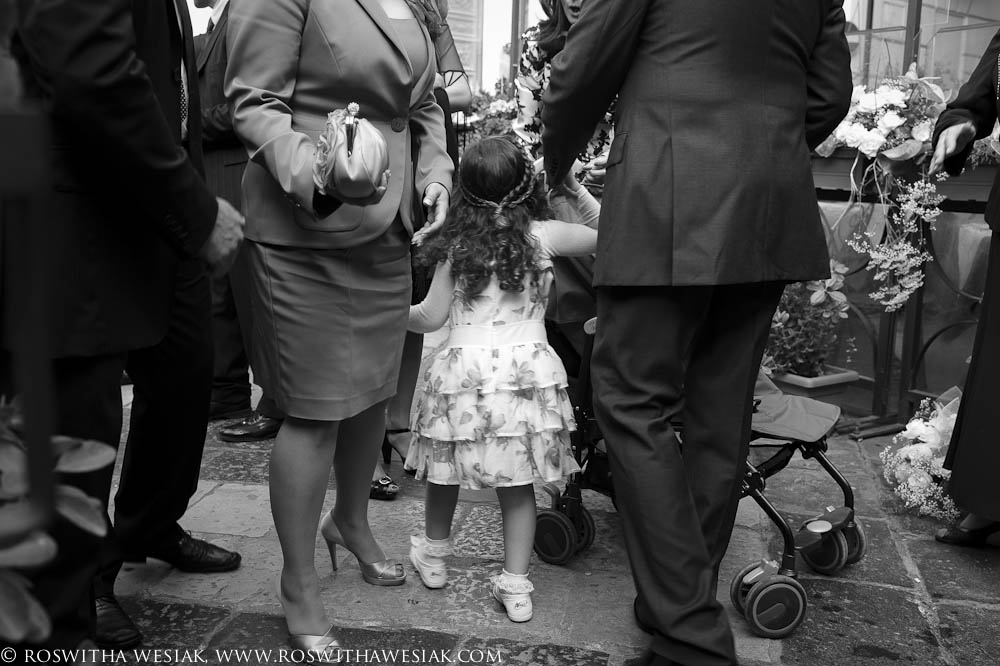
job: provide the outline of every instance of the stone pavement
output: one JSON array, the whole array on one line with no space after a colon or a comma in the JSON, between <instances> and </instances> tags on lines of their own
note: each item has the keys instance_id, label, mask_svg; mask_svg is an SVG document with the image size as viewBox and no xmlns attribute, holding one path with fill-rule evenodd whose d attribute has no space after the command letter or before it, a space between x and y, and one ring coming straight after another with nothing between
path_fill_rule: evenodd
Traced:
<instances>
[{"instance_id":1,"label":"stone pavement","mask_svg":"<svg viewBox=\"0 0 1000 666\"><path fill-rule=\"evenodd\" d=\"M332 572L325 546L318 539L316 555L326 605L347 646L360 649L412 651L406 654L370 653L355 663L440 663L442 649L461 663L484 663L487 658L507 664L619 666L640 653L648 639L632 621L633 588L617 513L608 497L586 490L584 503L597 521L595 544L562 567L533 561L535 617L528 623L514 625L489 595L488 576L500 569L503 557L498 505L493 491L462 494L453 531L455 554L449 564L449 585L443 590L425 590L406 558L409 536L422 529L422 484L403 474L397 457L389 471L402 488L396 501L370 503L372 527L388 555L405 562L409 579L404 586L381 588L365 584L352 557L341 549L339 572ZM809 597L806 620L792 636L780 641L755 637L728 600L729 580L745 565L780 552L779 532L749 498L742 501L732 543L721 571L719 598L730 613L742 665L867 666L896 665L990 666L1000 663L1000 575L1000 549L964 550L941 546L931 538L937 523L905 514L881 478L878 454L889 438L860 441L839 435L831 440L830 457L855 488L858 515L868 535L868 553L862 561L832 577L812 573L800 560L799 577ZM210 663L235 663L238 657L217 655L215 649L284 649L286 630L273 589L282 558L269 511L267 473L270 442L226 444L214 437L220 424L213 424L208 435L200 486L181 525L198 535L244 554L239 571L216 575L183 574L158 561L124 569L116 590L146 636L144 648L185 651L203 648ZM797 529L804 519L843 501L836 486L817 463L796 456L788 468L769 480L766 494ZM251 655L242 663L278 663L277 652ZM153 658L132 655L126 663L153 664ZM538 492L540 507L548 504L547 496ZM330 491L324 508L333 506Z\"/></svg>"}]
</instances>

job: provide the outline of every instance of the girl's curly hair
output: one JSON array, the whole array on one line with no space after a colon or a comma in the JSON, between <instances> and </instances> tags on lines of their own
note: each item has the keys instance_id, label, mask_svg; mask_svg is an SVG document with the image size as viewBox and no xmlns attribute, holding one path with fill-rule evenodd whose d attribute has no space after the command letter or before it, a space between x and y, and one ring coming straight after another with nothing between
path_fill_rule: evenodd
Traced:
<instances>
[{"instance_id":1,"label":"girl's curly hair","mask_svg":"<svg viewBox=\"0 0 1000 666\"><path fill-rule=\"evenodd\" d=\"M442 230L421 247L419 261L430 265L450 259L452 275L463 291L466 302L482 292L493 274L497 275L501 289L508 291L523 291L525 275L531 274L537 279L536 247L530 235L531 220L544 219L549 214L542 184L535 176L532 161L509 136L490 136L468 147L464 152L459 170L457 191L450 209L448 219Z\"/></svg>"}]
</instances>

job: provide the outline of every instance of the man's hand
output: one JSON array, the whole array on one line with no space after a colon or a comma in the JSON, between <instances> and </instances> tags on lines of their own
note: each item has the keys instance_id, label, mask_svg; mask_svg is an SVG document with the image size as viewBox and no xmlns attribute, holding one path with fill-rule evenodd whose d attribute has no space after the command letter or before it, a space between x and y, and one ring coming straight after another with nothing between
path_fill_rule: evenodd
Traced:
<instances>
[{"instance_id":1,"label":"man's hand","mask_svg":"<svg viewBox=\"0 0 1000 666\"><path fill-rule=\"evenodd\" d=\"M973 123L967 122L951 126L942 131L938 137L933 156L929 166L928 174L933 175L941 170L946 159L962 151L975 137L976 129Z\"/></svg>"},{"instance_id":2,"label":"man's hand","mask_svg":"<svg viewBox=\"0 0 1000 666\"><path fill-rule=\"evenodd\" d=\"M412 241L414 245L420 245L426 237L435 234L445 222L450 201L449 191L441 183L431 183L424 191L423 204L428 212L428 223L414 234Z\"/></svg>"},{"instance_id":3,"label":"man's hand","mask_svg":"<svg viewBox=\"0 0 1000 666\"><path fill-rule=\"evenodd\" d=\"M217 197L218 209L215 225L209 237L201 251L201 255L208 265L210 272L214 275L223 275L229 270L236 258L239 247L243 240L244 217L226 200Z\"/></svg>"}]
</instances>

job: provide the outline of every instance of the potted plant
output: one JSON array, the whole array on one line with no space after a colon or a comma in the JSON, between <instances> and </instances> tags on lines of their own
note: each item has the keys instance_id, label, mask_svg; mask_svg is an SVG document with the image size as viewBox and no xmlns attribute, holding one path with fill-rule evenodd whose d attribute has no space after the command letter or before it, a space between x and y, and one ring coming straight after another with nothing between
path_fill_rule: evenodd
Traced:
<instances>
[{"instance_id":1,"label":"potted plant","mask_svg":"<svg viewBox=\"0 0 1000 666\"><path fill-rule=\"evenodd\" d=\"M55 556L57 545L53 538L41 529L27 534L12 532L10 526L18 524L15 515L23 510L30 492L28 473L28 451L21 437L23 421L16 403L7 403L0 397L0 643L40 643L50 635L52 626L45 610L32 594L31 581L22 574L44 564ZM69 437L56 436L51 441L54 470L59 473L79 473L92 471L113 463L116 456L115 449L105 444ZM71 486L56 485L54 501L56 513L92 534L103 536L106 530L106 511L100 501Z\"/></svg>"},{"instance_id":2,"label":"potted plant","mask_svg":"<svg viewBox=\"0 0 1000 666\"><path fill-rule=\"evenodd\" d=\"M842 290L847 267L835 261L831 261L831 278L793 284L786 287L772 321L771 330L765 354L765 368L771 372L773 380L786 392L801 395L822 395L841 391L849 384L859 379L856 372L828 366L826 361L836 348L841 321L847 317L848 303Z\"/></svg>"}]
</instances>

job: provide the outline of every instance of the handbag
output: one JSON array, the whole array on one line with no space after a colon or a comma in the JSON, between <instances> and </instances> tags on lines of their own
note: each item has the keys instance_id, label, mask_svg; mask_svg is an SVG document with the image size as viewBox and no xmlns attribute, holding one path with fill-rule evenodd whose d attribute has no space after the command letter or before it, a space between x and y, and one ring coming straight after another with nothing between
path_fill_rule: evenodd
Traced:
<instances>
[{"instance_id":1,"label":"handbag","mask_svg":"<svg viewBox=\"0 0 1000 666\"><path fill-rule=\"evenodd\" d=\"M352 101L346 109L339 109L329 113L325 128L318 140L313 169L314 184L319 192L343 200L364 200L373 196L382 182L383 176L389 166L388 149L384 135L368 121L358 116L361 107Z\"/></svg>"}]
</instances>

